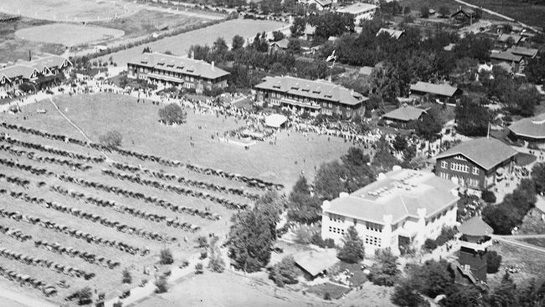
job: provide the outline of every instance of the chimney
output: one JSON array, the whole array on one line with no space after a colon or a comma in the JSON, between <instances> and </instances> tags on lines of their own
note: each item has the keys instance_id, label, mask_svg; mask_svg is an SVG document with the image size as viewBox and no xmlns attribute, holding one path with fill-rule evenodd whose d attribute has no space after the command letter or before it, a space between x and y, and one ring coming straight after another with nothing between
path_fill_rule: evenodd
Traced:
<instances>
[{"instance_id":1,"label":"chimney","mask_svg":"<svg viewBox=\"0 0 545 307\"><path fill-rule=\"evenodd\" d=\"M213 61L211 62L212 70L214 70L215 66L215 62Z\"/></svg>"},{"instance_id":2,"label":"chimney","mask_svg":"<svg viewBox=\"0 0 545 307\"><path fill-rule=\"evenodd\" d=\"M191 51L189 57L191 59L195 58L194 57L194 51Z\"/></svg>"},{"instance_id":3,"label":"chimney","mask_svg":"<svg viewBox=\"0 0 545 307\"><path fill-rule=\"evenodd\" d=\"M332 82L332 80L331 73L328 77L328 81L331 82Z\"/></svg>"},{"instance_id":4,"label":"chimney","mask_svg":"<svg viewBox=\"0 0 545 307\"><path fill-rule=\"evenodd\" d=\"M31 49L30 51L29 49L28 53L28 57L29 59L27 60L32 61Z\"/></svg>"}]
</instances>

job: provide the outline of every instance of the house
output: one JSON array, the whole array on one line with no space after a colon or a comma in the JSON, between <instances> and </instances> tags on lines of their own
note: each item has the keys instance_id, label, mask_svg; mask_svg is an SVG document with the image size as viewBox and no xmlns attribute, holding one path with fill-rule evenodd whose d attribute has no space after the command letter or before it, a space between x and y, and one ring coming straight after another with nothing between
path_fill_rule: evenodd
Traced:
<instances>
[{"instance_id":1,"label":"house","mask_svg":"<svg viewBox=\"0 0 545 307\"><path fill-rule=\"evenodd\" d=\"M346 14L351 15L354 19L354 25L360 25L362 20L370 20L373 18L376 11L378 7L376 5L365 3L360 2L356 2L356 3L337 9L337 13Z\"/></svg>"},{"instance_id":2,"label":"house","mask_svg":"<svg viewBox=\"0 0 545 307\"><path fill-rule=\"evenodd\" d=\"M369 66L364 66L360 68L359 73L361 75L366 76L370 76L372 73L374 68Z\"/></svg>"},{"instance_id":3,"label":"house","mask_svg":"<svg viewBox=\"0 0 545 307\"><path fill-rule=\"evenodd\" d=\"M382 119L388 124L395 124L401 128L408 128L409 124L413 122L418 121L426 111L422 109L404 104L401 107L387 113L382 116Z\"/></svg>"},{"instance_id":4,"label":"house","mask_svg":"<svg viewBox=\"0 0 545 307\"><path fill-rule=\"evenodd\" d=\"M463 8L460 6L458 10L450 15L450 18L459 23L465 23L469 22L471 25L478 17L478 16L475 10L468 8Z\"/></svg>"},{"instance_id":5,"label":"house","mask_svg":"<svg viewBox=\"0 0 545 307\"><path fill-rule=\"evenodd\" d=\"M516 64L520 64L522 60L522 56L518 55L516 55L508 51L494 52L493 50L490 55L490 58L493 64L498 64L502 62L505 62L512 65Z\"/></svg>"},{"instance_id":6,"label":"house","mask_svg":"<svg viewBox=\"0 0 545 307\"><path fill-rule=\"evenodd\" d=\"M319 276L324 274L339 261L337 257L337 253L335 249L327 249L319 251L315 250L310 250L304 251L297 253L293 256L295 264L305 272L309 279L313 279Z\"/></svg>"},{"instance_id":7,"label":"house","mask_svg":"<svg viewBox=\"0 0 545 307\"><path fill-rule=\"evenodd\" d=\"M289 38L285 38L278 41L270 43L270 48L275 51L282 51L287 50L289 42Z\"/></svg>"},{"instance_id":8,"label":"house","mask_svg":"<svg viewBox=\"0 0 545 307\"><path fill-rule=\"evenodd\" d=\"M38 89L47 88L57 81L65 79L68 70L73 64L65 57L54 55L46 55L29 61L19 61L12 65L0 69L0 88L5 92L13 91L18 89L18 86L24 83L31 83Z\"/></svg>"},{"instance_id":9,"label":"house","mask_svg":"<svg viewBox=\"0 0 545 307\"><path fill-rule=\"evenodd\" d=\"M306 24L305 29L303 32L304 39L308 40L312 40L314 37L316 29L316 27L309 24Z\"/></svg>"},{"instance_id":10,"label":"house","mask_svg":"<svg viewBox=\"0 0 545 307\"><path fill-rule=\"evenodd\" d=\"M535 58L537 55L539 50L534 48L521 47L517 46L513 46L506 50L506 51L514 55L523 56L521 57L532 59L530 58Z\"/></svg>"},{"instance_id":11,"label":"house","mask_svg":"<svg viewBox=\"0 0 545 307\"><path fill-rule=\"evenodd\" d=\"M506 173L511 173L514 167L516 152L513 148L494 138L479 138L461 143L442 153L436 157L435 173L439 177L453 181L461 186L477 190L485 190L494 186L497 181L503 180Z\"/></svg>"},{"instance_id":12,"label":"house","mask_svg":"<svg viewBox=\"0 0 545 307\"><path fill-rule=\"evenodd\" d=\"M487 278L487 251L488 247L492 246L492 242L491 237L493 233L493 229L488 224L484 222L480 216L474 216L460 225L458 228L459 233L458 237L458 241L460 248L457 264L457 268L462 273L456 276L456 282L461 283L466 283L464 279L468 279L473 284L480 282L486 282Z\"/></svg>"},{"instance_id":13,"label":"house","mask_svg":"<svg viewBox=\"0 0 545 307\"><path fill-rule=\"evenodd\" d=\"M448 99L456 97L461 95L461 90L456 87L451 86L447 84L434 84L432 83L420 81L410 86L410 94L413 95L422 97L427 95L433 98L439 99L444 102Z\"/></svg>"},{"instance_id":14,"label":"house","mask_svg":"<svg viewBox=\"0 0 545 307\"><path fill-rule=\"evenodd\" d=\"M314 4L315 5L317 10L321 11L326 10L331 8L333 4L333 1L331 0L309 0L306 2L309 6Z\"/></svg>"},{"instance_id":15,"label":"house","mask_svg":"<svg viewBox=\"0 0 545 307\"><path fill-rule=\"evenodd\" d=\"M398 39L405 33L405 31L386 28L381 28L377 33L376 35L377 37L382 34L386 34L393 38L397 40Z\"/></svg>"},{"instance_id":16,"label":"house","mask_svg":"<svg viewBox=\"0 0 545 307\"><path fill-rule=\"evenodd\" d=\"M265 126L273 128L280 128L286 123L287 119L287 117L281 114L272 114L265 117Z\"/></svg>"},{"instance_id":17,"label":"house","mask_svg":"<svg viewBox=\"0 0 545 307\"><path fill-rule=\"evenodd\" d=\"M545 144L545 112L532 118L525 118L520 120L513 123L508 127L510 134L510 138L517 140L521 140L531 142L535 142Z\"/></svg>"},{"instance_id":18,"label":"house","mask_svg":"<svg viewBox=\"0 0 545 307\"><path fill-rule=\"evenodd\" d=\"M429 172L404 169L395 166L393 171L379 175L376 181L350 194L344 192L336 199L324 202L322 206L322 225L321 234L324 239L331 238L338 244L342 245L342 239L350 226L354 226L364 242L366 254L371 254L378 249L389 248L396 254L409 248L419 249L427 238L434 239L440 234L442 227L455 225L458 196L456 184L449 180L440 178Z\"/></svg>"},{"instance_id":19,"label":"house","mask_svg":"<svg viewBox=\"0 0 545 307\"><path fill-rule=\"evenodd\" d=\"M298 112L307 112L313 115L322 114L331 115L336 114L346 117L350 117L355 114L362 114L365 110L364 102L368 100L368 98L354 91L325 80L311 80L286 76L281 76L277 77L267 77L253 88L257 91L256 99L257 103L261 104L265 103L270 106L277 106L286 108Z\"/></svg>"},{"instance_id":20,"label":"house","mask_svg":"<svg viewBox=\"0 0 545 307\"><path fill-rule=\"evenodd\" d=\"M504 33L500 34L497 40L499 42L503 44L505 44L511 41L514 45L516 45L521 41L523 37L521 35L515 34L509 34Z\"/></svg>"},{"instance_id":21,"label":"house","mask_svg":"<svg viewBox=\"0 0 545 307\"><path fill-rule=\"evenodd\" d=\"M151 83L166 86L171 86L189 89L194 89L197 93L201 93L205 90L221 89L227 87L227 79L229 73L219 68L215 67L214 62L210 63L200 60L158 53L144 53L136 60L132 60L127 63L128 69L128 76L129 78L146 80Z\"/></svg>"}]
</instances>

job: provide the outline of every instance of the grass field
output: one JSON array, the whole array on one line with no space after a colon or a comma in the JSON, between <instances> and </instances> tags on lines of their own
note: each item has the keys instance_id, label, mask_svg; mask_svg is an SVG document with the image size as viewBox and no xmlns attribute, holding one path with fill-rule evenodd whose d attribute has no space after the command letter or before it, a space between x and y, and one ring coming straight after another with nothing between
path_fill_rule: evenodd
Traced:
<instances>
[{"instance_id":1,"label":"grass field","mask_svg":"<svg viewBox=\"0 0 545 307\"><path fill-rule=\"evenodd\" d=\"M84 44L95 43L115 39L124 36L124 31L120 30L94 26L88 26L76 24L64 24L56 23L54 24L50 24L18 30L15 34L17 38L22 39L39 42L43 42L53 44L61 44L69 47Z\"/></svg>"},{"instance_id":2,"label":"grass field","mask_svg":"<svg viewBox=\"0 0 545 307\"><path fill-rule=\"evenodd\" d=\"M91 170L83 171L48 163L41 163L26 156L15 156L4 150L0 150L0 158L10 159L22 164L48 169L58 175L62 174L124 188L160 198L173 203L201 209L207 208L223 217L218 222L182 213L175 213L165 208L154 206L143 201L64 182L53 176L48 177L35 175L13 168L3 166L1 172L7 175L27 178L31 182L27 190L0 179L0 187L53 201L132 226L177 238L179 243L164 243L117 231L102 225L45 207L9 197L0 199L0 207L49 220L105 238L126 242L137 247L148 247L152 252L147 256L134 256L115 249L89 243L52 230L6 218L0 218L0 225L19 229L24 233L32 236L33 240L22 243L11 237L0 233L0 240L15 251L73 266L95 273L96 277L88 281L63 275L45 268L27 265L0 257L0 265L54 284L60 280L67 280L71 286L68 290L59 288L59 296L53 298L54 302L60 303L64 297L85 285L107 293L107 299L120 294L121 284L121 270L126 267L130 269L134 285L144 278L154 278L143 274L143 268L151 266L157 262L159 250L165 246L172 250L177 262L199 252L194 242L197 236L213 233L224 239L229 227L229 218L233 212L216 203L112 178L103 174L101 169L112 169L108 163L93 164ZM210 136L243 125L233 120L189 113L187 124L176 127L167 127L158 122L158 107L149 103L137 103L135 98L110 94L79 95L54 98L60 109L94 141L108 130L118 130L123 136L123 148L212 167L285 184L290 187L302 171L312 177L314 167L325 161L336 159L348 149L349 144L336 139L328 142L327 137L313 137L309 139L299 135L279 134L276 146L261 142L247 150L238 146L219 142ZM81 135L56 112L50 103L44 101L23 108L23 113L16 115L0 114L0 120L83 139ZM59 185L67 189L169 217L200 226L202 231L191 233L168 227L164 224L134 217L107 207L100 207L53 192L48 188L54 185ZM62 244L122 262L121 267L112 270L85 262L80 259L54 253L42 248L35 248L32 241L39 239ZM217 177L194 173L184 168L168 167L111 153L110 159L190 178L231 187L245 188L251 192L260 193L257 189L245 187L240 183ZM50 140L12 130L0 129L0 133L7 132L13 138L83 154L100 155L96 150L63 142ZM252 202L241 196L193 188L197 190L244 203ZM40 292L33 290L26 290L32 296L40 297ZM37 109L45 110L47 114L36 114ZM14 285L1 278L0 283ZM44 157L52 154L35 152ZM41 181L46 182L43 187L36 184ZM190 136L195 146L189 144ZM149 175L139 175L153 180Z\"/></svg>"},{"instance_id":3,"label":"grass field","mask_svg":"<svg viewBox=\"0 0 545 307\"><path fill-rule=\"evenodd\" d=\"M542 276L541 272L545 272L545 255L537 252L501 242L500 242L491 246L491 250L497 251L502 257L502 261L499 272L492 275L488 274L488 282L491 288L500 283L501 280L505 272L505 268L509 265L521 266L523 271L511 275L517 284L529 279L530 278L541 278Z\"/></svg>"},{"instance_id":4,"label":"grass field","mask_svg":"<svg viewBox=\"0 0 545 307\"><path fill-rule=\"evenodd\" d=\"M535 5L521 1L513 0L503 0L499 1L495 0L465 0L469 3L483 7L515 19L516 20L534 26L545 27L544 19L545 13L545 5Z\"/></svg>"},{"instance_id":5,"label":"grass field","mask_svg":"<svg viewBox=\"0 0 545 307\"><path fill-rule=\"evenodd\" d=\"M33 53L45 52L46 53L61 54L65 48L62 44L56 44L40 42L35 42L21 39L15 36L15 32L20 29L25 29L31 27L41 26L51 24L50 22L41 20L35 20L24 17L16 21L0 23L0 62L4 62L15 61L19 59L28 59L28 55L29 49Z\"/></svg>"},{"instance_id":6,"label":"grass field","mask_svg":"<svg viewBox=\"0 0 545 307\"><path fill-rule=\"evenodd\" d=\"M162 39L143 46L139 46L118 52L106 56L101 60L107 60L111 55L114 61L120 66L126 66L127 61L137 58L141 54L144 47L149 46L153 51L160 52L170 51L174 54L179 55L186 56L191 45L199 44L202 45L212 45L215 40L219 37L223 37L230 47L232 39L237 34L246 38L255 36L258 33L275 30L286 26L286 24L272 21L266 21L237 19L228 21L201 29Z\"/></svg>"}]
</instances>

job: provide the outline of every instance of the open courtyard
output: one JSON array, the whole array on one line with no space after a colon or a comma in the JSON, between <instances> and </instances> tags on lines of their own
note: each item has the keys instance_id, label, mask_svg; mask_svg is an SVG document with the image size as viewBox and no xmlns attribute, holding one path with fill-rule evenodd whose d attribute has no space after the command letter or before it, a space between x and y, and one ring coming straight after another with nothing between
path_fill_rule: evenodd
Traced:
<instances>
[{"instance_id":1,"label":"open courtyard","mask_svg":"<svg viewBox=\"0 0 545 307\"><path fill-rule=\"evenodd\" d=\"M0 253L0 266L6 270L41 280L57 290L59 295L48 297L52 302L59 303L76 290L88 286L106 294L107 300L119 295L126 285L121 284L121 271L127 267L133 277L132 287L146 280L154 280L155 269L164 270L157 264L160 250L166 247L174 253L175 264L199 254L195 241L198 236L212 233L224 239L229 229L230 217L236 210L228 204L251 205L255 197L267 190L241 181L196 171L187 165L208 167L285 185L287 191L302 172L311 177L321 162L336 159L346 151L350 145L337 138L280 133L275 146L263 141L246 149L238 145L221 142L216 136L244 124L233 119L189 112L187 122L179 126L166 126L158 122L158 106L148 101L138 103L133 97L105 93L56 96L53 100L65 117L47 100L23 107L23 111L17 115L2 114L0 161L2 165L0 190L3 194L0 203L0 224L6 231L0 235L10 250ZM161 157L163 162L113 151L109 152L16 128L25 127L84 141L83 136L66 118L81 129L92 142L98 142L99 136L111 130L119 131L123 137L122 149L129 151ZM1 284L20 291L18 285L2 278ZM30 287L24 293L39 298L43 295ZM56 285L63 280L71 287L65 288ZM55 262L52 266L41 265L47 261ZM30 255L34 260L23 259Z\"/></svg>"}]
</instances>

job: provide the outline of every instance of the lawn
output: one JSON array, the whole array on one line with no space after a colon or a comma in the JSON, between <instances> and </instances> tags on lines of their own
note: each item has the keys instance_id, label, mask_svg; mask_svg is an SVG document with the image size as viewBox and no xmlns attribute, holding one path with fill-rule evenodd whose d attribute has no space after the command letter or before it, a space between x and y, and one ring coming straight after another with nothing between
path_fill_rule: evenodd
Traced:
<instances>
[{"instance_id":1,"label":"lawn","mask_svg":"<svg viewBox=\"0 0 545 307\"><path fill-rule=\"evenodd\" d=\"M521 266L523 271L511 275L517 284L531 278L542 278L542 272L545 272L545 258L543 254L539 254L532 250L522 248L518 246L500 242L491 246L490 250L496 250L502 257L502 262L498 273L488 275L488 282L491 289L500 282L505 272L505 268L510 265Z\"/></svg>"},{"instance_id":2,"label":"lawn","mask_svg":"<svg viewBox=\"0 0 545 307\"><path fill-rule=\"evenodd\" d=\"M520 240L530 244L545 248L545 238L526 238Z\"/></svg>"},{"instance_id":3,"label":"lawn","mask_svg":"<svg viewBox=\"0 0 545 307\"><path fill-rule=\"evenodd\" d=\"M102 60L107 60L111 55L114 61L120 66L125 66L128 61L136 59L141 54L144 47L149 46L153 52L162 52L169 51L176 55L187 56L190 46L198 44L211 46L218 37L223 37L230 47L232 39L236 34L246 38L254 37L258 33L272 31L286 26L286 24L273 21L236 19L196 30L165 38L145 45L124 50L104 56Z\"/></svg>"},{"instance_id":4,"label":"lawn","mask_svg":"<svg viewBox=\"0 0 545 307\"><path fill-rule=\"evenodd\" d=\"M503 0L499 1L495 0L465 0L468 2L491 10L515 19L516 20L533 26L544 27L543 17L545 16L545 5L535 5L521 1L513 0Z\"/></svg>"},{"instance_id":5,"label":"lawn","mask_svg":"<svg viewBox=\"0 0 545 307\"><path fill-rule=\"evenodd\" d=\"M23 39L31 41L48 43L53 44L61 44L67 46L75 46L84 44L95 43L119 38L124 36L124 31L108 28L95 26L74 24L65 24L55 23L18 30L15 34L18 39Z\"/></svg>"}]
</instances>

